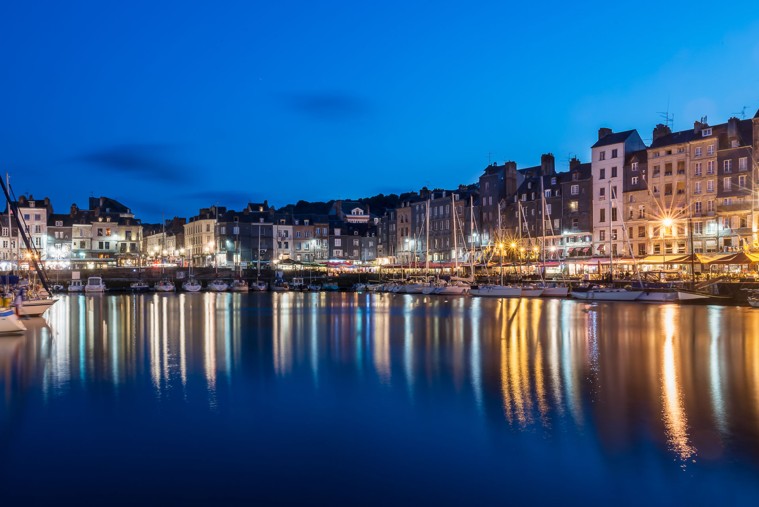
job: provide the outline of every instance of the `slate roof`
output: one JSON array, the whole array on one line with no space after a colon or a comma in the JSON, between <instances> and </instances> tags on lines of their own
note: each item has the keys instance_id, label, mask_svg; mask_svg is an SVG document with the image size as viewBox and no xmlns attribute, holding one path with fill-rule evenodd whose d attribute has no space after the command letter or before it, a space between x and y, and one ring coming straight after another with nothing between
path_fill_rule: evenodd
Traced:
<instances>
[{"instance_id":1,"label":"slate roof","mask_svg":"<svg viewBox=\"0 0 759 507\"><path fill-rule=\"evenodd\" d=\"M701 133L696 134L693 128L688 130L675 132L663 136L653 141L650 146L651 149L660 148L666 146L687 143L693 140L701 137Z\"/></svg>"},{"instance_id":2,"label":"slate roof","mask_svg":"<svg viewBox=\"0 0 759 507\"><path fill-rule=\"evenodd\" d=\"M593 148L605 146L624 142L627 138L635 132L635 129L624 131L625 132L612 133L604 137L596 142L592 147Z\"/></svg>"},{"instance_id":3,"label":"slate roof","mask_svg":"<svg viewBox=\"0 0 759 507\"><path fill-rule=\"evenodd\" d=\"M631 152L627 153L626 156L625 164L628 165L634 160L641 162L646 162L648 157L648 153L646 149L642 150Z\"/></svg>"}]
</instances>

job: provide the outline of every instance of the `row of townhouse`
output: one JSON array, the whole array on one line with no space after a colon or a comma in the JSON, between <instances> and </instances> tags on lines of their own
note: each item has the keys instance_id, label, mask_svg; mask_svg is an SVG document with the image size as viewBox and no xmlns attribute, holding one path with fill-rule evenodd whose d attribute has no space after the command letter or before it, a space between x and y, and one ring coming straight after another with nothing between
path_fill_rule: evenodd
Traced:
<instances>
[{"instance_id":1,"label":"row of townhouse","mask_svg":"<svg viewBox=\"0 0 759 507\"><path fill-rule=\"evenodd\" d=\"M22 196L13 204L18 210L19 217L33 246L33 251L27 248L19 233L16 219L7 207L0 220L0 263L4 264L3 269L25 268L31 255L38 255L49 267L105 267L119 265L136 265L140 255L142 227L129 208L108 197L90 198L88 209L81 209L73 204L68 214L55 214L49 198L37 200L30 196Z\"/></svg>"},{"instance_id":2,"label":"row of townhouse","mask_svg":"<svg viewBox=\"0 0 759 507\"><path fill-rule=\"evenodd\" d=\"M726 123L710 126L704 118L695 122L693 129L673 132L666 125L657 125L653 132L651 146L646 146L635 130L615 134L605 129L600 129L598 142L592 147L593 195L593 251L598 256L620 255L633 256L728 252L759 249L756 183L759 169L754 153L759 147L759 110L753 119L730 118Z\"/></svg>"},{"instance_id":3,"label":"row of townhouse","mask_svg":"<svg viewBox=\"0 0 759 507\"><path fill-rule=\"evenodd\" d=\"M675 132L665 125L655 126L649 147L635 129L615 133L609 128L599 128L597 141L591 148L591 162L583 163L573 157L567 171L557 172L552 154L542 154L540 165L518 169L515 162L489 165L474 185L451 191L423 189L379 218L377 226L377 255L383 262L404 264L464 261L471 250L493 248L511 256L555 260L728 252L744 249L759 250L758 188L759 160L754 155L759 147L759 112L751 119L731 118L723 124L709 125L705 117L695 122L692 129Z\"/></svg>"},{"instance_id":4,"label":"row of townhouse","mask_svg":"<svg viewBox=\"0 0 759 507\"><path fill-rule=\"evenodd\" d=\"M480 251L486 240L478 225L481 215L481 209L476 185L462 186L455 190L433 189L423 188L412 198L402 203L399 207L389 210L378 220L377 233L377 257L384 263L422 267L422 266L469 262L473 252Z\"/></svg>"},{"instance_id":5,"label":"row of townhouse","mask_svg":"<svg viewBox=\"0 0 759 507\"><path fill-rule=\"evenodd\" d=\"M376 226L365 206L357 202L337 201L327 215L299 215L279 213L265 202L261 203L249 203L244 209L237 211L216 206L202 209L184 224L184 252L183 259L195 266L240 267L291 261L325 263L331 260L339 261L370 262L376 258Z\"/></svg>"}]
</instances>

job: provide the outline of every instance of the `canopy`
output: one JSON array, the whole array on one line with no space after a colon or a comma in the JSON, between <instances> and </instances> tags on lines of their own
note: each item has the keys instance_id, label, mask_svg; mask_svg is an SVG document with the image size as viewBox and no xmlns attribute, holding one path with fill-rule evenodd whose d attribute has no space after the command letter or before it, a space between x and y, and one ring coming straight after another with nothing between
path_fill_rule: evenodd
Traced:
<instances>
[{"instance_id":1,"label":"canopy","mask_svg":"<svg viewBox=\"0 0 759 507\"><path fill-rule=\"evenodd\" d=\"M734 265L749 265L759 263L759 255L754 255L743 252L739 252L737 253L718 257L708 261L709 264Z\"/></svg>"},{"instance_id":2,"label":"canopy","mask_svg":"<svg viewBox=\"0 0 759 507\"><path fill-rule=\"evenodd\" d=\"M639 263L643 264L652 265L677 264L688 264L692 262L701 264L710 262L710 258L699 254L689 254L685 255L681 254L671 254L667 255L650 255L640 259Z\"/></svg>"}]
</instances>

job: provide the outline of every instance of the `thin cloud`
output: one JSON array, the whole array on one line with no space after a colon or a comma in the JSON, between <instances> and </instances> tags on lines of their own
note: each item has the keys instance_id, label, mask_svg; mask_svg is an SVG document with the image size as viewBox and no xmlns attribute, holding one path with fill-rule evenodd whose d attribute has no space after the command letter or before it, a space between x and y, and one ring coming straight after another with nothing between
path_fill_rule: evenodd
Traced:
<instances>
[{"instance_id":1,"label":"thin cloud","mask_svg":"<svg viewBox=\"0 0 759 507\"><path fill-rule=\"evenodd\" d=\"M147 180L168 181L179 184L186 178L188 171L193 172L179 161L173 148L167 145L145 144L127 144L112 146L73 157L68 161L84 163L95 167L119 172L125 175L143 178Z\"/></svg>"},{"instance_id":2,"label":"thin cloud","mask_svg":"<svg viewBox=\"0 0 759 507\"><path fill-rule=\"evenodd\" d=\"M220 206L229 206L225 203L245 203L252 202L250 193L232 191L220 190L222 191L206 190L182 195L181 198L190 199L207 202L211 205L218 202Z\"/></svg>"},{"instance_id":3,"label":"thin cloud","mask_svg":"<svg viewBox=\"0 0 759 507\"><path fill-rule=\"evenodd\" d=\"M304 92L289 94L282 96L282 102L289 110L306 117L322 121L340 121L354 119L362 117L369 113L371 108L368 101L359 97L343 92Z\"/></svg>"}]
</instances>

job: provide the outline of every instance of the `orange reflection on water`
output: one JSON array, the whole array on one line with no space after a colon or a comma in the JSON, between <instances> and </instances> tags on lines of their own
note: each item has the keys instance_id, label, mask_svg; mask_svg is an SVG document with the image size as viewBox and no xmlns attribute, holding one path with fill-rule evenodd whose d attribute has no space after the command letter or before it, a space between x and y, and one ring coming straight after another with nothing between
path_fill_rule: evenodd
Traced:
<instances>
[{"instance_id":1,"label":"orange reflection on water","mask_svg":"<svg viewBox=\"0 0 759 507\"><path fill-rule=\"evenodd\" d=\"M665 335L665 340L663 345L662 374L663 409L663 418L670 448L676 452L682 460L686 460L695 455L696 451L689 441L688 428L688 420L685 412L682 388L678 376L680 368L677 360L681 357L677 354L679 346L675 342L676 326L675 321L678 316L677 308L673 305L667 305L663 311L663 320Z\"/></svg>"}]
</instances>

